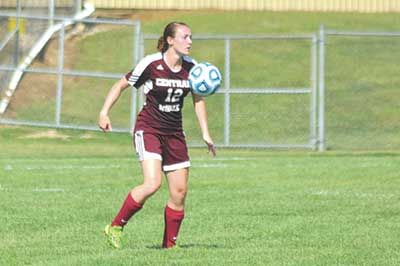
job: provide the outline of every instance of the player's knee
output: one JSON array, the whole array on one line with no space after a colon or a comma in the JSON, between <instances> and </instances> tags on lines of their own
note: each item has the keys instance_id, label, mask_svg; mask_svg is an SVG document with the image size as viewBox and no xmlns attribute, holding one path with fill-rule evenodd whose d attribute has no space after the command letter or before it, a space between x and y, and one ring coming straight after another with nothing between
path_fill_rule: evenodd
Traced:
<instances>
[{"instance_id":1,"label":"player's knee","mask_svg":"<svg viewBox=\"0 0 400 266\"><path fill-rule=\"evenodd\" d=\"M157 181L148 181L143 184L145 189L147 193L147 194L151 195L157 192L161 186L161 182Z\"/></svg>"},{"instance_id":2,"label":"player's knee","mask_svg":"<svg viewBox=\"0 0 400 266\"><path fill-rule=\"evenodd\" d=\"M179 201L183 201L186 197L187 193L187 189L185 188L176 188L175 190L174 188L173 194L172 192L174 198Z\"/></svg>"}]
</instances>

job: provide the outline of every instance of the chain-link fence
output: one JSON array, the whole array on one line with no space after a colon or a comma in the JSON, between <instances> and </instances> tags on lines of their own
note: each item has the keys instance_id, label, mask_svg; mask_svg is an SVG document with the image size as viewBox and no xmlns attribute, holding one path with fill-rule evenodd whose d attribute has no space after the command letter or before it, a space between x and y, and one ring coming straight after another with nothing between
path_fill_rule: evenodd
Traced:
<instances>
[{"instance_id":1,"label":"chain-link fence","mask_svg":"<svg viewBox=\"0 0 400 266\"><path fill-rule=\"evenodd\" d=\"M317 143L317 108L316 93L317 65L316 61L317 47L316 36L312 35L211 35L194 36L194 42L191 56L198 61L207 61L212 62L221 70L223 78L222 88L217 94L207 98L210 120L215 122L210 123L210 129L219 146L236 147L282 148L315 148ZM201 145L199 132L196 119L190 103L184 109L184 121L187 138L192 145ZM158 36L145 35L141 54L147 54L153 51Z\"/></svg>"},{"instance_id":2,"label":"chain-link fence","mask_svg":"<svg viewBox=\"0 0 400 266\"><path fill-rule=\"evenodd\" d=\"M26 60L29 60L30 54L39 41L50 27L55 24L55 17L71 18L81 11L81 0L64 0L60 1L50 0L35 0L27 1L15 0L1 2L0 29L0 64L17 67ZM14 83L18 82L19 76L10 71L0 73L0 96L4 96L8 87ZM39 54L37 58L40 60L43 54Z\"/></svg>"},{"instance_id":3,"label":"chain-link fence","mask_svg":"<svg viewBox=\"0 0 400 266\"><path fill-rule=\"evenodd\" d=\"M223 73L223 85L220 91L212 97L207 98L210 121L210 128L218 146L240 147L314 148L317 142L316 64L317 43L315 35L283 36L274 35L254 36L194 36L195 45L192 56L199 61L210 61L217 65ZM133 66L138 54L142 55L154 52L157 36L146 35L140 39L139 24L94 20L85 20L82 31L76 36L72 33L65 34L65 28L48 44L43 63L37 60L32 68L28 69L20 86L3 119L38 125L75 128L95 129L97 115L107 91L111 85ZM113 110L114 130L129 132L133 124L138 110L143 102L143 97L136 97L136 90L132 90L132 95L124 94ZM199 128L189 100L184 110L184 122L189 145L199 145ZM104 39L116 41L111 44Z\"/></svg>"},{"instance_id":4,"label":"chain-link fence","mask_svg":"<svg viewBox=\"0 0 400 266\"><path fill-rule=\"evenodd\" d=\"M209 61L218 66L223 74L223 86L217 94L207 99L211 132L219 146L236 147L325 148L339 150L398 150L400 146L399 101L399 55L400 33L390 33L342 32L326 30L317 35L285 36L270 35L258 36L205 36L194 36L193 57L198 61ZM155 52L157 35L141 35L139 22L115 20L77 20L74 27L65 25L65 19L55 18L56 22L63 24L61 31L54 35L30 67L24 71L24 76L6 112L0 119L2 123L88 129L96 129L96 119L108 89L144 55ZM111 114L116 131L129 132L143 100L134 89L123 95ZM200 145L199 130L192 106L188 100L184 110L184 124L190 145ZM11 40L4 45L0 55L12 61L13 48ZM14 64L1 62L0 73L16 71ZM34 18L44 24L48 23L48 18L40 17ZM21 16L25 19L34 19L33 16Z\"/></svg>"},{"instance_id":5,"label":"chain-link fence","mask_svg":"<svg viewBox=\"0 0 400 266\"><path fill-rule=\"evenodd\" d=\"M108 88L143 55L154 51L154 38L150 36L140 39L140 23L85 20L75 21L75 28L67 27L64 18L70 17L80 9L81 1L32 0L31 1L17 1L16 14L0 16L7 24L9 29L1 53L4 58L1 62L3 77L10 77L10 73L15 72L28 50L37 43L41 33L55 24L64 24L60 31L53 33L34 61L30 68L22 69L20 75L23 79L17 81L19 87L2 117L2 121L10 123L75 128L95 129L97 114L100 107L92 103L96 97L99 105ZM316 50L316 37L312 35L294 36L200 36L196 37L197 47L193 55L199 61L211 61L224 71L224 85L218 94L209 98L209 114L214 122L209 124L219 145L233 147L277 147L314 148L317 142L316 129ZM129 131L143 102L143 97L136 97L137 93L134 89L130 96L121 98L122 103L112 110L118 115L113 116L114 127L119 131ZM186 132L191 145L197 145L195 134L199 131L191 105L187 104L184 112ZM102 42L102 34L104 38L117 40L112 45L107 41ZM10 84L10 80L5 79L3 84ZM138 45L139 40L143 46ZM92 48L82 49L87 46ZM122 49L114 49L118 46Z\"/></svg>"},{"instance_id":6,"label":"chain-link fence","mask_svg":"<svg viewBox=\"0 0 400 266\"><path fill-rule=\"evenodd\" d=\"M325 67L326 79L326 98L326 143L328 149L343 150L400 150L400 144L400 63L400 33L380 32L347 32L331 30L326 30L326 57Z\"/></svg>"},{"instance_id":7,"label":"chain-link fence","mask_svg":"<svg viewBox=\"0 0 400 266\"><path fill-rule=\"evenodd\" d=\"M67 20L55 18L56 23L61 25L60 31L54 33L43 51L42 58L35 60L31 66L24 70L24 74L10 103L2 117L2 122L38 126L84 129L97 129L96 124L97 116L104 98L112 84L134 65L138 58L137 44L140 30L140 23L136 21L89 19L74 19L74 26L67 26ZM131 98L122 100L121 104L115 110L121 114L114 121L118 131L128 131L130 121L136 111L131 108L131 99L136 98L136 89ZM1 65L1 71L15 71L16 67ZM37 21L44 19L36 16ZM110 46L110 40L116 41Z\"/></svg>"}]
</instances>

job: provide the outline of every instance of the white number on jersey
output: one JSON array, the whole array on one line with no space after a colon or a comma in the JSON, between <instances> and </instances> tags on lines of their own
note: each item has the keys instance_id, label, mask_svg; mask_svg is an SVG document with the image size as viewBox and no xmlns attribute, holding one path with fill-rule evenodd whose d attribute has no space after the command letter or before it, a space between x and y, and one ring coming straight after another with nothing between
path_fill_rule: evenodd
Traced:
<instances>
[{"instance_id":1,"label":"white number on jersey","mask_svg":"<svg viewBox=\"0 0 400 266\"><path fill-rule=\"evenodd\" d=\"M178 88L174 90L173 88L169 88L167 92L168 92L168 94L165 100L165 102L167 102L174 103L179 101L181 96L183 95L183 90L179 88Z\"/></svg>"}]
</instances>

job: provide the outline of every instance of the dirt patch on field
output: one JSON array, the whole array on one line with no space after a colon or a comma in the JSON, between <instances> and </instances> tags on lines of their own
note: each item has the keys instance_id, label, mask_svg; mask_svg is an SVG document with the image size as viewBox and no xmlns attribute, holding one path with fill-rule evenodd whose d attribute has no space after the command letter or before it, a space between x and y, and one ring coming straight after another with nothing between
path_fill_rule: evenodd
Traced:
<instances>
[{"instance_id":1,"label":"dirt patch on field","mask_svg":"<svg viewBox=\"0 0 400 266\"><path fill-rule=\"evenodd\" d=\"M94 139L96 138L93 134L89 133L85 133L81 135L80 134L79 139L85 140Z\"/></svg>"},{"instance_id":2,"label":"dirt patch on field","mask_svg":"<svg viewBox=\"0 0 400 266\"><path fill-rule=\"evenodd\" d=\"M62 134L58 132L55 130L46 130L48 131L43 131L35 133L22 136L19 138L28 139L57 139L66 140L70 138L70 136L68 135Z\"/></svg>"}]
</instances>

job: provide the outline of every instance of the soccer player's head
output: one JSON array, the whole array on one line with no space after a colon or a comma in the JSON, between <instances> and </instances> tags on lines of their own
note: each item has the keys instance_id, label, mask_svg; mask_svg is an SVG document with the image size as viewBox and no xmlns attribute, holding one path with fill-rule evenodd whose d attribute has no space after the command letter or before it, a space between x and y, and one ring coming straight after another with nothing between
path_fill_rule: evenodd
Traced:
<instances>
[{"instance_id":1,"label":"soccer player's head","mask_svg":"<svg viewBox=\"0 0 400 266\"><path fill-rule=\"evenodd\" d=\"M158 41L157 48L160 52L164 53L169 49L173 49L180 55L188 55L190 51L192 43L192 39L191 30L189 26L185 23L181 22L172 22L167 24L164 30L163 34Z\"/></svg>"}]
</instances>

